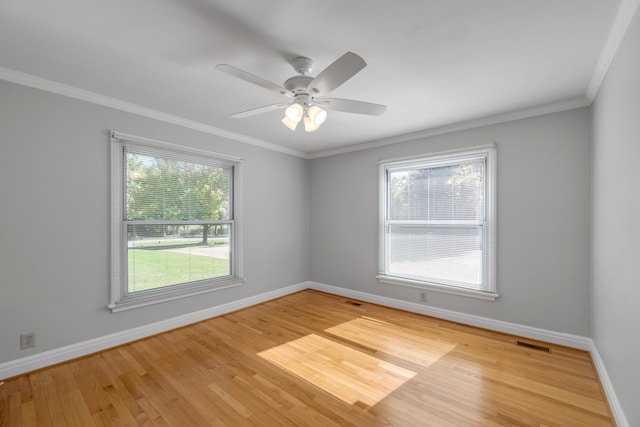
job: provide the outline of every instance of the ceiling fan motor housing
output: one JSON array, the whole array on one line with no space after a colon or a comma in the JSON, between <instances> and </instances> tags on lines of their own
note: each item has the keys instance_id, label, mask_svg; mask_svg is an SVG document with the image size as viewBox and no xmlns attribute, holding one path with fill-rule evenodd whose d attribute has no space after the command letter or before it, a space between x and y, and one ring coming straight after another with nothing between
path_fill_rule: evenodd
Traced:
<instances>
[{"instance_id":1,"label":"ceiling fan motor housing","mask_svg":"<svg viewBox=\"0 0 640 427\"><path fill-rule=\"evenodd\" d=\"M306 74L311 72L313 65L313 59L301 56L292 59L290 63L294 70L300 75L292 77L285 81L284 88L296 95L296 101L299 97L297 95L307 94L307 92L309 85L314 79ZM308 106L308 99L307 104Z\"/></svg>"},{"instance_id":2,"label":"ceiling fan motor housing","mask_svg":"<svg viewBox=\"0 0 640 427\"><path fill-rule=\"evenodd\" d=\"M311 72L313 67L313 60L307 57L300 56L292 59L290 62L291 65L296 72L304 76Z\"/></svg>"},{"instance_id":3,"label":"ceiling fan motor housing","mask_svg":"<svg viewBox=\"0 0 640 427\"><path fill-rule=\"evenodd\" d=\"M303 108L306 111L312 104L312 98L308 95L306 93L302 93L300 94L296 94L294 97L294 103L300 104Z\"/></svg>"},{"instance_id":4,"label":"ceiling fan motor housing","mask_svg":"<svg viewBox=\"0 0 640 427\"><path fill-rule=\"evenodd\" d=\"M296 76L292 77L285 81L284 87L295 95L307 92L308 85L313 81L313 78L309 76L305 76L299 75L301 76Z\"/></svg>"}]
</instances>

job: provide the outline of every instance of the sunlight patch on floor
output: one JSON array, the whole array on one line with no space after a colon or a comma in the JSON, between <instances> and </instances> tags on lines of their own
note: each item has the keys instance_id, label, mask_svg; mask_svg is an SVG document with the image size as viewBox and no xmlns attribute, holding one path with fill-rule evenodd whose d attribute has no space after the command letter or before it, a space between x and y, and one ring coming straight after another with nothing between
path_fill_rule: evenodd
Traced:
<instances>
[{"instance_id":1,"label":"sunlight patch on floor","mask_svg":"<svg viewBox=\"0 0 640 427\"><path fill-rule=\"evenodd\" d=\"M424 333L420 334L414 332L409 328L367 317L361 317L324 330L328 333L373 349L424 367L429 367L456 347L456 344L435 338L431 339L425 338Z\"/></svg>"},{"instance_id":2,"label":"sunlight patch on floor","mask_svg":"<svg viewBox=\"0 0 640 427\"><path fill-rule=\"evenodd\" d=\"M306 336L258 353L260 357L301 378L311 383L341 400L351 405L360 402L370 407L376 404L416 375L416 373L331 340L314 334Z\"/></svg>"}]
</instances>

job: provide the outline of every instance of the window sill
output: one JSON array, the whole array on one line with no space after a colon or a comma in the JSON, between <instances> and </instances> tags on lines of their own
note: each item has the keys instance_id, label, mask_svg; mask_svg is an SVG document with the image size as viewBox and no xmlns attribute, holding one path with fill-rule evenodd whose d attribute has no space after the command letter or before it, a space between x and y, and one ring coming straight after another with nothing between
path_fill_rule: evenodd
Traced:
<instances>
[{"instance_id":1,"label":"window sill","mask_svg":"<svg viewBox=\"0 0 640 427\"><path fill-rule=\"evenodd\" d=\"M126 297L119 300L108 305L108 308L114 313L170 301L189 297L239 286L244 283L244 279L236 279L222 284L218 284L214 286L210 286L186 289L176 292L152 294L152 295Z\"/></svg>"},{"instance_id":2,"label":"window sill","mask_svg":"<svg viewBox=\"0 0 640 427\"><path fill-rule=\"evenodd\" d=\"M499 294L491 292L480 291L476 290L430 283L392 276L382 275L377 275L376 277L380 283L397 285L421 289L438 292L468 297L485 300L494 301L499 297Z\"/></svg>"}]
</instances>

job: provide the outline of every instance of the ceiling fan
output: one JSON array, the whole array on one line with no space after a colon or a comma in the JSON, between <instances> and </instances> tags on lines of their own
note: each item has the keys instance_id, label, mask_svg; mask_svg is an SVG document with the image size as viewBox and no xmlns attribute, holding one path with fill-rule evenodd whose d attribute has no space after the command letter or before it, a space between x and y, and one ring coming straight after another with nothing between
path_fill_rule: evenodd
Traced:
<instances>
[{"instance_id":1,"label":"ceiling fan","mask_svg":"<svg viewBox=\"0 0 640 427\"><path fill-rule=\"evenodd\" d=\"M300 56L292 59L290 64L298 74L286 80L282 86L276 84L227 64L218 64L216 69L248 82L293 99L291 101L274 104L252 109L234 114L230 117L241 118L285 108L285 115L281 122L291 130L295 130L298 124L303 120L305 131L310 132L317 130L326 119L327 115L326 109L344 112L368 115L382 115L386 109L385 105L371 103L347 99L331 98L325 98L324 96L344 83L365 67L367 63L355 53L347 52L330 65L314 78L308 75L312 71L313 61L309 58Z\"/></svg>"}]
</instances>

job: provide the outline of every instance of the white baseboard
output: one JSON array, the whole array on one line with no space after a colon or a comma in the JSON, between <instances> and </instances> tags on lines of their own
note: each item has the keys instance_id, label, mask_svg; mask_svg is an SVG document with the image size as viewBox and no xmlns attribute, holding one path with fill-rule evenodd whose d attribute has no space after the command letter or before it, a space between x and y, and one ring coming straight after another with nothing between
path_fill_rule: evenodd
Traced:
<instances>
[{"instance_id":1,"label":"white baseboard","mask_svg":"<svg viewBox=\"0 0 640 427\"><path fill-rule=\"evenodd\" d=\"M0 363L0 379L4 379L87 355L113 347L204 320L290 294L307 288L306 282L263 293L228 303L134 328L35 354L22 358Z\"/></svg>"},{"instance_id":2,"label":"white baseboard","mask_svg":"<svg viewBox=\"0 0 640 427\"><path fill-rule=\"evenodd\" d=\"M623 427L629 426L614 390L603 361L600 356L594 343L590 338L547 330L429 306L314 282L304 282L184 315L62 347L0 364L0 379L8 378L100 351L227 313L241 309L306 289L312 289L346 297L465 324L556 344L589 351L609 402L614 417L618 426Z\"/></svg>"},{"instance_id":3,"label":"white baseboard","mask_svg":"<svg viewBox=\"0 0 640 427\"><path fill-rule=\"evenodd\" d=\"M600 379L600 381L607 397L612 412L618 427L629 427L630 425L625 416L610 379L603 361L594 342L592 340L592 345L590 352L593 362Z\"/></svg>"},{"instance_id":4,"label":"white baseboard","mask_svg":"<svg viewBox=\"0 0 640 427\"><path fill-rule=\"evenodd\" d=\"M474 326L556 344L589 351L592 347L592 342L590 338L547 330L483 317L405 301L377 295L314 282L306 282L308 288L395 308Z\"/></svg>"},{"instance_id":5,"label":"white baseboard","mask_svg":"<svg viewBox=\"0 0 640 427\"><path fill-rule=\"evenodd\" d=\"M493 319L429 306L338 287L314 282L306 282L307 288L390 307L469 325L529 338L565 346L589 351L604 390L617 425L621 427L629 427L628 423L602 360L592 339L591 338L557 332Z\"/></svg>"}]
</instances>

